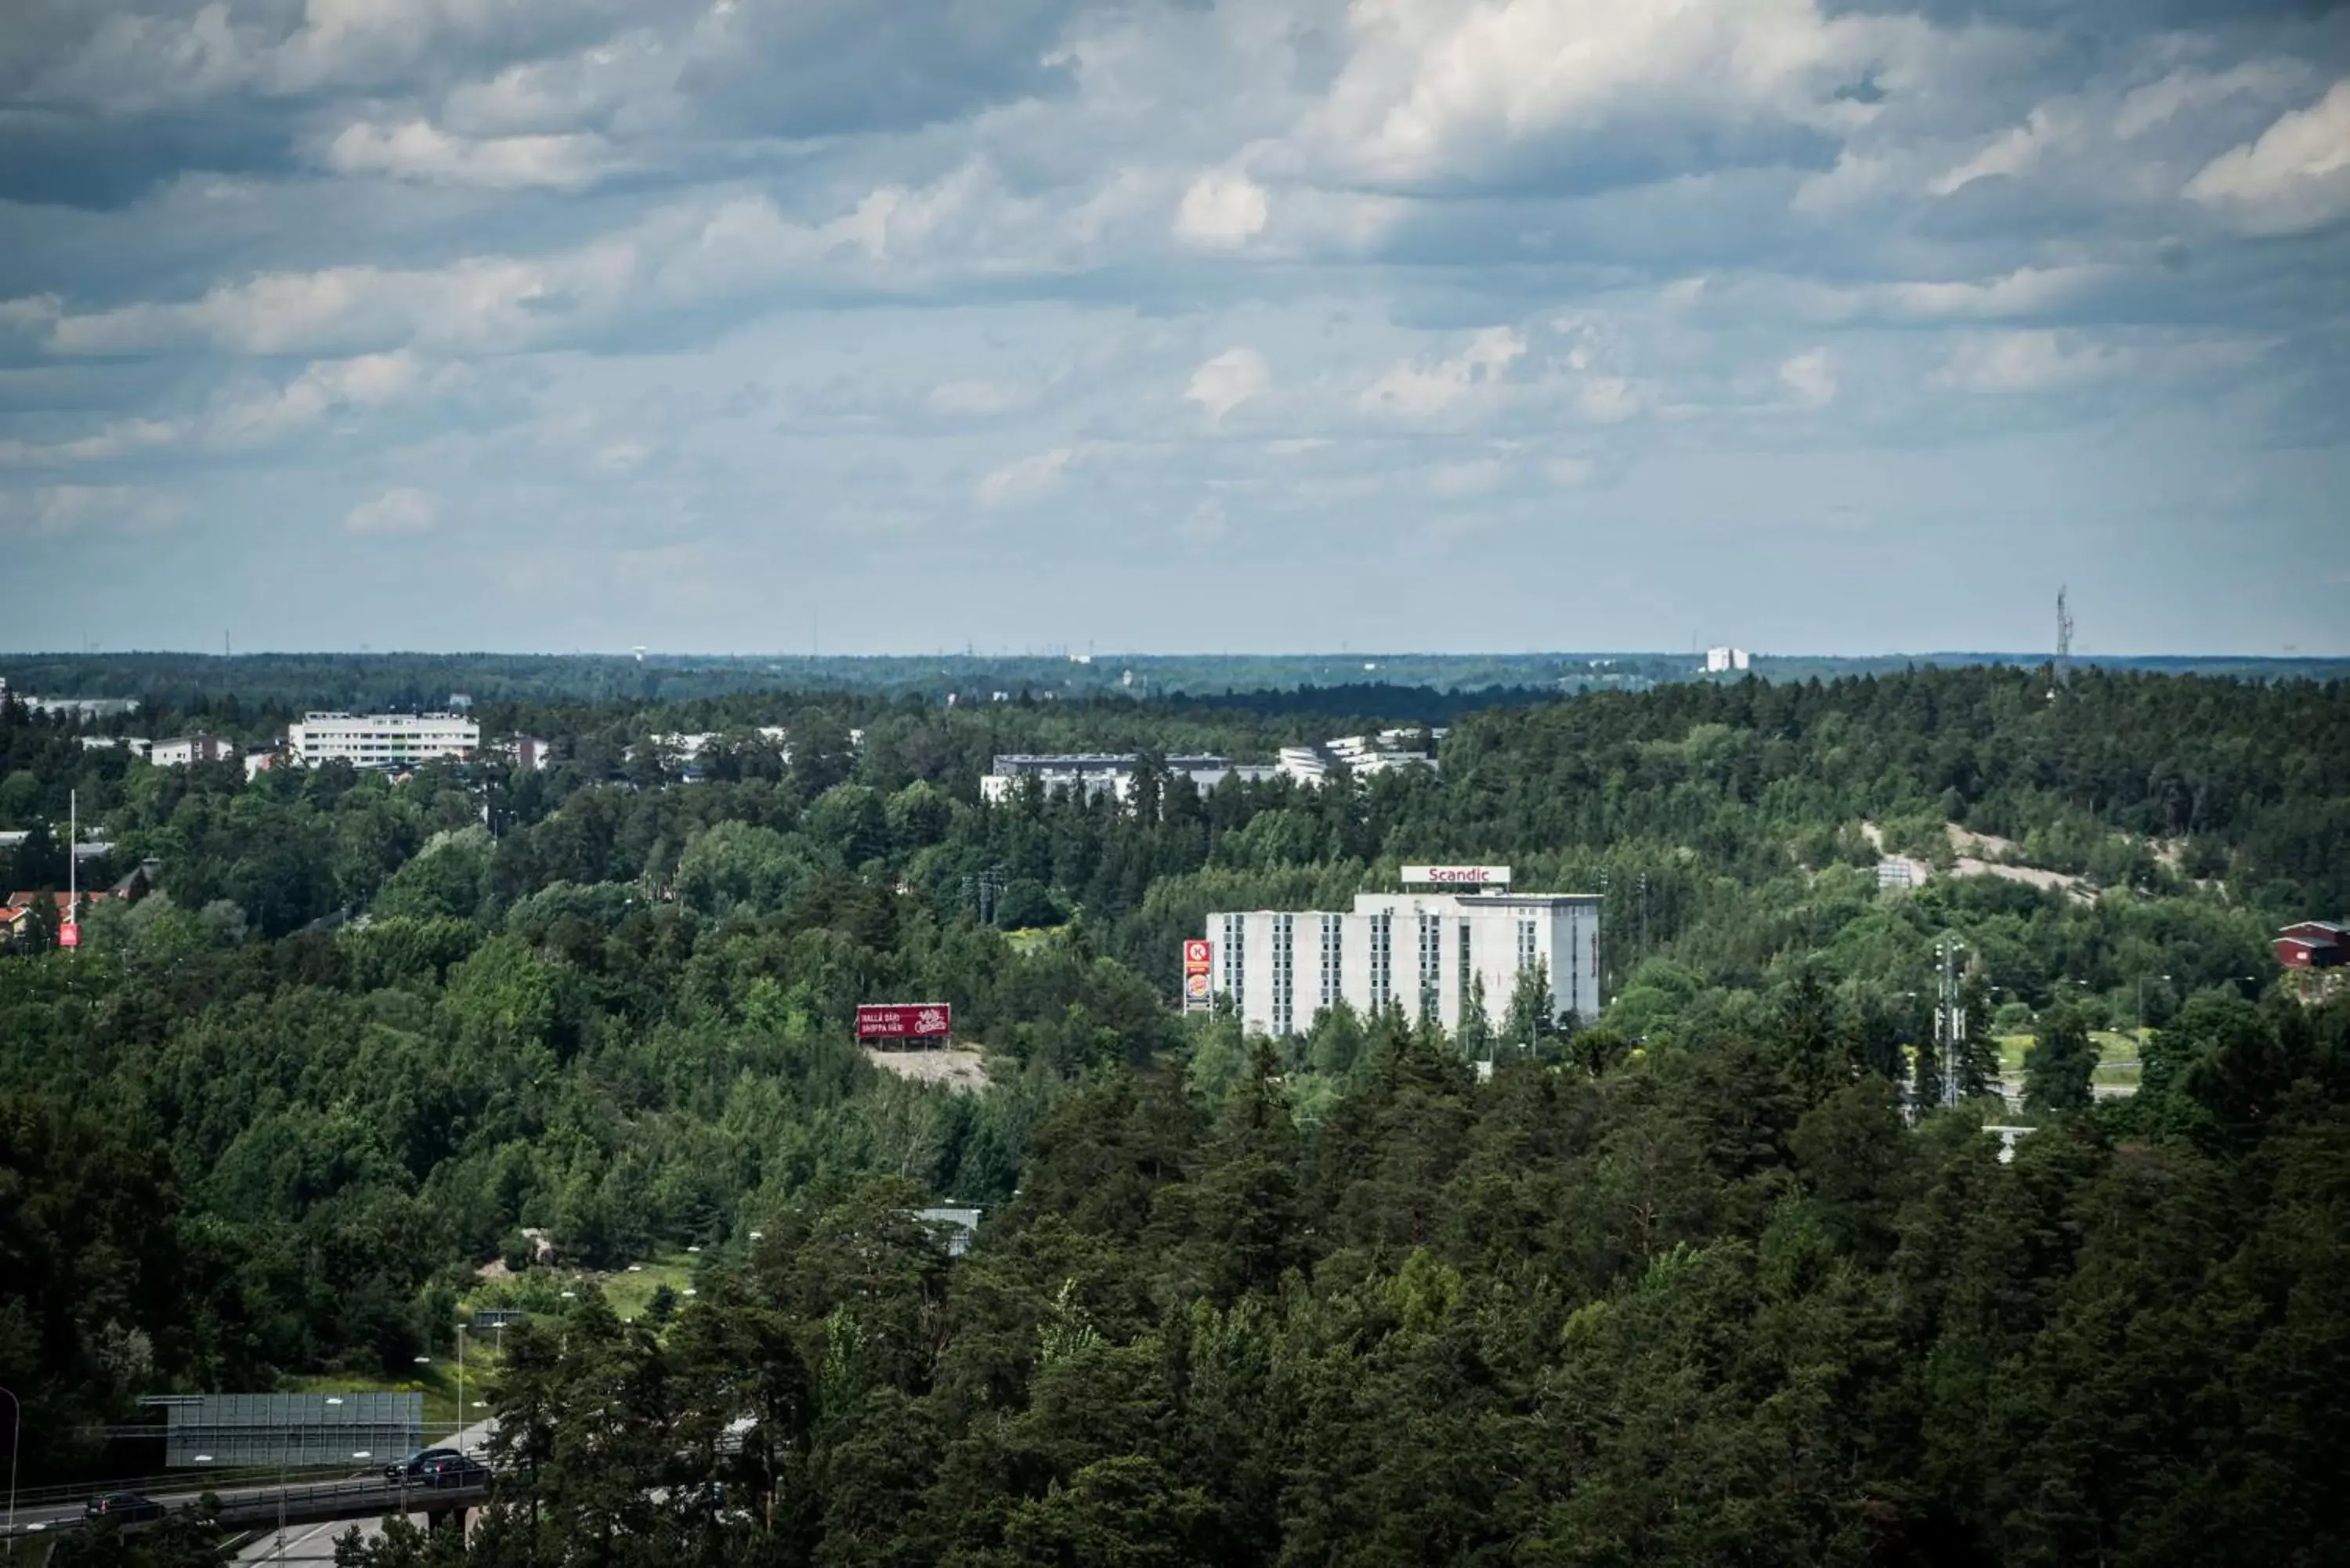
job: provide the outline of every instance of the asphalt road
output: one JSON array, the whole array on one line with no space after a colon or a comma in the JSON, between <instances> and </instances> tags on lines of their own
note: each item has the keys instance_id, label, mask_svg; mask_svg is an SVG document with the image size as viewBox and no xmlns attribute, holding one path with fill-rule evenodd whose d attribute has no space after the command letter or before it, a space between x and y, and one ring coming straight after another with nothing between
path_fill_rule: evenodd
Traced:
<instances>
[{"instance_id":1,"label":"asphalt road","mask_svg":"<svg viewBox=\"0 0 2350 1568\"><path fill-rule=\"evenodd\" d=\"M352 1521L411 1508L427 1500L441 1506L477 1506L485 1493L481 1486L442 1490L395 1487L385 1480L381 1468L371 1466L342 1479L296 1482L281 1488L274 1482L219 1487L181 1484L144 1490L141 1494L174 1511L193 1507L208 1489L221 1501L223 1522L246 1528L268 1525L281 1511L288 1521L289 1541L296 1526L314 1534L313 1526L325 1531L330 1556L332 1538ZM18 1507L15 1514L14 1537L31 1540L83 1527L87 1521L84 1500ZM484 1422L462 1431L448 1444L478 1454L494 1428L494 1422ZM7 1528L0 1525L0 1538L7 1538Z\"/></svg>"}]
</instances>

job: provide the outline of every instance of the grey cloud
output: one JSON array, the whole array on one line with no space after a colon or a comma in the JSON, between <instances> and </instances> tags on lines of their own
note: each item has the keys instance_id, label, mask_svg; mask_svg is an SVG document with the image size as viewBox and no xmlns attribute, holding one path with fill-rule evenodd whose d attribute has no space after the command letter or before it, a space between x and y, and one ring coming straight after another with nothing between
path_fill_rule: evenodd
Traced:
<instances>
[{"instance_id":1,"label":"grey cloud","mask_svg":"<svg viewBox=\"0 0 2350 1568\"><path fill-rule=\"evenodd\" d=\"M719 128L789 138L910 128L959 118L993 103L1067 89L1068 71L1046 60L1075 6L1072 0L910 0L879 7L848 0L809 0L789 5L746 4L707 20L693 40L693 56L679 86Z\"/></svg>"},{"instance_id":2,"label":"grey cloud","mask_svg":"<svg viewBox=\"0 0 2350 1568\"><path fill-rule=\"evenodd\" d=\"M163 182L192 169L271 177L290 171L295 161L282 120L242 109L109 116L78 109L26 107L0 108L0 202L102 209L125 207Z\"/></svg>"},{"instance_id":3,"label":"grey cloud","mask_svg":"<svg viewBox=\"0 0 2350 1568\"><path fill-rule=\"evenodd\" d=\"M141 37L95 44L109 15L52 1L1 67L0 317L0 512L27 541L26 574L88 574L101 531L65 524L152 489L182 498L181 549L101 558L161 639L179 636L164 587L199 584L208 618L248 613L292 639L355 640L381 629L271 619L265 575L380 567L343 524L354 504L406 488L445 497L444 529L481 542L481 573L430 612L565 647L629 618L631 640L771 643L775 602L901 587L1053 625L1188 545L1251 562L1244 593L1108 634L1229 643L1314 636L1283 607L1362 605L1464 572L1547 639L1562 537L1627 606L1696 597L1691 617L1733 613L1741 573L1656 576L1659 545L1752 525L1823 581L1850 564L1794 524L1836 506L1947 545L1956 520L2026 507L2047 539L2078 542L2083 517L2160 501L2218 539L2237 517L2147 478L2179 467L2268 474L2261 505L2306 517L2350 480L2340 320L2350 319L2350 233L2263 238L2180 192L2200 170L2328 88L2345 14L2168 5L2188 30L2160 36L2116 5L1836 10L1828 27L1798 0L1611 10L1607 45L1563 80L1534 68L1568 5L1274 0L1209 9L1159 0L672 5L416 0L414 39L375 52L302 33L299 4L234 5L238 33L180 76L110 92ZM1383 16L1437 30L1509 14L1534 32L1481 43L1468 90L1414 87L1436 44L1379 42ZM1202 364L1239 350L1266 366L1262 389L1211 422L1183 394ZM1263 220L1180 233L1185 194L1206 174L1260 192ZM476 162L475 141L593 133L594 168ZM1003 566L1040 538L1058 542L1049 596ZM2193 626L2208 597L2182 578L2147 622ZM64 638L38 603L0 637ZM2045 145L2006 145L2040 114Z\"/></svg>"}]
</instances>

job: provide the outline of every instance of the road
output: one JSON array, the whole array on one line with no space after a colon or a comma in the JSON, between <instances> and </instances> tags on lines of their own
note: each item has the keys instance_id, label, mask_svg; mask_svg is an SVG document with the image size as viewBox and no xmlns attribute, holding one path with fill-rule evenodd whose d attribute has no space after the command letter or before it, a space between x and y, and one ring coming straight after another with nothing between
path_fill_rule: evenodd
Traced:
<instances>
[{"instance_id":1,"label":"road","mask_svg":"<svg viewBox=\"0 0 2350 1568\"><path fill-rule=\"evenodd\" d=\"M319 1539L325 1557L331 1557L333 1538L354 1522L373 1520L421 1497L414 1489L399 1489L385 1480L380 1469L330 1480L306 1480L286 1484L254 1483L211 1489L221 1502L223 1522L243 1530L264 1529L269 1532L261 1542L239 1554L240 1561L268 1561L276 1556L277 1531L268 1528L283 1515L288 1562L296 1537ZM19 1507L15 1513L15 1539L41 1542L85 1525L85 1508L81 1499ZM206 1488L180 1484L153 1488L143 1494L174 1511L193 1506ZM470 1487L429 1494L439 1506L475 1506L486 1497L486 1488ZM458 1433L451 1443L478 1455L494 1428L494 1421L484 1421Z\"/></svg>"},{"instance_id":2,"label":"road","mask_svg":"<svg viewBox=\"0 0 2350 1568\"><path fill-rule=\"evenodd\" d=\"M354 1520L338 1519L311 1523L290 1523L283 1532L269 1531L241 1550L233 1561L242 1563L332 1563L336 1543L343 1534L356 1529L363 1541L380 1537L383 1531L382 1515ZM481 1457L495 1424L493 1418L460 1431L449 1445ZM426 1521L422 1513L409 1514L410 1522L422 1529Z\"/></svg>"}]
</instances>

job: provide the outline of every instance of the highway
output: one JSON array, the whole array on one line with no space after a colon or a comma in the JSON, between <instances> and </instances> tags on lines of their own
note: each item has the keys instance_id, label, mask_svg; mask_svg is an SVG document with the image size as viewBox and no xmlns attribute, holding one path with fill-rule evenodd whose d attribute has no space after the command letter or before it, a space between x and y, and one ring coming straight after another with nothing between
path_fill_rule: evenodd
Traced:
<instances>
[{"instance_id":1,"label":"highway","mask_svg":"<svg viewBox=\"0 0 2350 1568\"><path fill-rule=\"evenodd\" d=\"M332 1539L352 1521L378 1521L390 1513L421 1513L479 1506L488 1499L487 1480L471 1484L436 1487L398 1486L386 1480L380 1467L343 1478L294 1481L281 1487L274 1482L205 1487L181 1474L166 1485L95 1488L92 1492L134 1489L173 1512L193 1508L207 1489L220 1501L222 1523L235 1531L267 1531L263 1539L239 1553L239 1561L269 1561L278 1556L277 1526L284 1521L288 1552L297 1534L306 1542L322 1542L319 1556L330 1559ZM87 1525L83 1497L18 1506L12 1534L2 1525L0 1534L12 1549L18 1542L43 1542ZM488 1421L465 1429L450 1445L478 1454L494 1426Z\"/></svg>"}]
</instances>

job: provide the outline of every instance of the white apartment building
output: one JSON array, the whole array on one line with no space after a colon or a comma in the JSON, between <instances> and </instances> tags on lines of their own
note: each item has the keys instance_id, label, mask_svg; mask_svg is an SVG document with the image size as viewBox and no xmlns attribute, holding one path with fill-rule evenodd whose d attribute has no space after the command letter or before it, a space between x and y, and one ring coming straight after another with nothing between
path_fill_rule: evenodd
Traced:
<instances>
[{"instance_id":1,"label":"white apartment building","mask_svg":"<svg viewBox=\"0 0 2350 1568\"><path fill-rule=\"evenodd\" d=\"M474 721L445 712L355 714L320 711L306 713L302 721L288 727L286 750L290 762L313 766L338 760L367 768L403 768L432 761L472 758L480 748L479 726Z\"/></svg>"},{"instance_id":2,"label":"white apartment building","mask_svg":"<svg viewBox=\"0 0 2350 1568\"><path fill-rule=\"evenodd\" d=\"M988 774L980 780L982 799L993 805L1014 800L1028 778L1035 778L1045 794L1080 794L1088 801L1107 794L1123 805L1130 801L1140 763L1136 753L1038 754L997 754ZM1277 771L1270 767L1237 765L1222 757L1201 754L1168 756L1163 763L1167 775L1186 777L1201 792L1212 790L1227 777L1236 773L1244 779L1263 779Z\"/></svg>"},{"instance_id":3,"label":"white apartment building","mask_svg":"<svg viewBox=\"0 0 2350 1568\"><path fill-rule=\"evenodd\" d=\"M1372 736L1338 737L1324 744L1280 747L1274 764L1242 764L1216 755L1170 755L1163 763L1168 775L1187 777L1203 794L1232 776L1253 783L1284 776L1304 786L1319 786L1333 776L1347 774L1369 774L1404 767L1436 767L1436 760L1421 752L1404 749L1419 732L1389 729ZM1139 761L1135 753L1087 753L1080 754L999 754L980 782L983 800L997 805L1014 798L1027 778L1037 778L1045 793L1081 794L1089 800L1107 794L1123 805L1130 800Z\"/></svg>"},{"instance_id":4,"label":"white apartment building","mask_svg":"<svg viewBox=\"0 0 2350 1568\"><path fill-rule=\"evenodd\" d=\"M1351 911L1211 911L1206 921L1214 992L1230 998L1246 1028L1277 1037L1305 1033L1318 1012L1342 1000L1364 1015L1392 1003L1412 1016L1430 1012L1449 1030L1459 1031L1467 1003L1481 981L1489 1023L1501 1029L1521 974L1541 964L1549 978L1551 1016L1571 1012L1586 1023L1599 1014L1598 946L1602 898L1596 894L1520 894L1504 890L1440 891L1357 894ZM1471 878L1438 877L1434 882L1469 882Z\"/></svg>"},{"instance_id":5,"label":"white apartment building","mask_svg":"<svg viewBox=\"0 0 2350 1568\"><path fill-rule=\"evenodd\" d=\"M1735 647L1721 646L1708 649L1706 658L1706 670L1708 673L1722 673L1750 670L1751 665L1751 655L1748 650Z\"/></svg>"}]
</instances>

